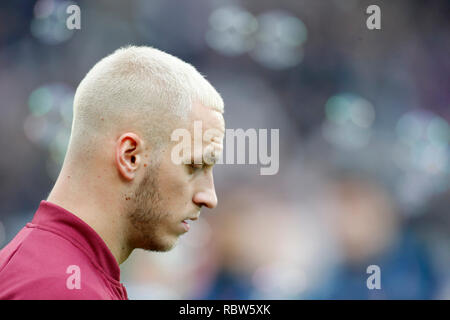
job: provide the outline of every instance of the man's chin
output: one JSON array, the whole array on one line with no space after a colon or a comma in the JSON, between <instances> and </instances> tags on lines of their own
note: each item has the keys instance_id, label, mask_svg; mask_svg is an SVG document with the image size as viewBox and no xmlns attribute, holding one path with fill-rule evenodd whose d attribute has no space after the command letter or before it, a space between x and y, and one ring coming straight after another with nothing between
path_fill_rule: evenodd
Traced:
<instances>
[{"instance_id":1,"label":"man's chin","mask_svg":"<svg viewBox=\"0 0 450 320\"><path fill-rule=\"evenodd\" d=\"M177 245L178 241L178 237L174 238L176 239L166 239L150 244L144 248L142 248L149 251L160 252L166 252L171 250Z\"/></svg>"}]
</instances>

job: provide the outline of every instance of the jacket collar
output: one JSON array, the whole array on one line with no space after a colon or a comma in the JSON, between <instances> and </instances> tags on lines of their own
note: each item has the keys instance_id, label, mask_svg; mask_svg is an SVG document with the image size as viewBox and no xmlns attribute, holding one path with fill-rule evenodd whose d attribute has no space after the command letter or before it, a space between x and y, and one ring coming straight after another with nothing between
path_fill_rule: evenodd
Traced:
<instances>
[{"instance_id":1,"label":"jacket collar","mask_svg":"<svg viewBox=\"0 0 450 320\"><path fill-rule=\"evenodd\" d=\"M30 225L56 233L70 241L86 254L98 269L106 275L109 279L120 283L120 270L119 265L104 241L88 224L67 210L53 203L43 200L35 214L35 215Z\"/></svg>"}]
</instances>

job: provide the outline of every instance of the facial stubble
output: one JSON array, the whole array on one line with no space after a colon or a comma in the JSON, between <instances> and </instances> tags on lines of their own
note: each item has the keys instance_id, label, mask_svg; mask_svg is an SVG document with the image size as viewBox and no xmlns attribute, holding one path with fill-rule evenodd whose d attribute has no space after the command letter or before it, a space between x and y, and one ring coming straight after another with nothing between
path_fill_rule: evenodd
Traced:
<instances>
[{"instance_id":1,"label":"facial stubble","mask_svg":"<svg viewBox=\"0 0 450 320\"><path fill-rule=\"evenodd\" d=\"M133 247L148 250L161 252L170 250L175 245L164 238L164 222L168 217L168 213L164 212L163 199L159 190L158 173L158 166L152 166L147 171L144 177L136 189L129 212L129 220L134 232L138 233L133 236L134 242Z\"/></svg>"}]
</instances>

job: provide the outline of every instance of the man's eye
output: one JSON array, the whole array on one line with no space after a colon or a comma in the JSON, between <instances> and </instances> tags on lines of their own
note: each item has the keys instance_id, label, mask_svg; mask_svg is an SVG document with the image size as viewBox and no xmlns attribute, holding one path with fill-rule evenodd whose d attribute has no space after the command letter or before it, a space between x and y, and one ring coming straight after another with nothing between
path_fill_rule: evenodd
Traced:
<instances>
[{"instance_id":1,"label":"man's eye","mask_svg":"<svg viewBox=\"0 0 450 320\"><path fill-rule=\"evenodd\" d=\"M195 164L193 163L188 165L189 168L192 173L196 171L201 170L205 167L204 166L203 164Z\"/></svg>"}]
</instances>

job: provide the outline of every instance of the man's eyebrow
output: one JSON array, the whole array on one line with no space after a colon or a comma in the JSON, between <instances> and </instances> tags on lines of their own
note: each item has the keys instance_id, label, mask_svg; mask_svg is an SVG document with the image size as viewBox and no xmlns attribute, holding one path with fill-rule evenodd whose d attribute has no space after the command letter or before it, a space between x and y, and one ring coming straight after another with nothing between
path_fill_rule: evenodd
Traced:
<instances>
[{"instance_id":1,"label":"man's eyebrow","mask_svg":"<svg viewBox=\"0 0 450 320\"><path fill-rule=\"evenodd\" d=\"M211 165L215 165L219 160L218 156L212 155L208 153L208 154L203 155L203 160L206 164Z\"/></svg>"}]
</instances>

